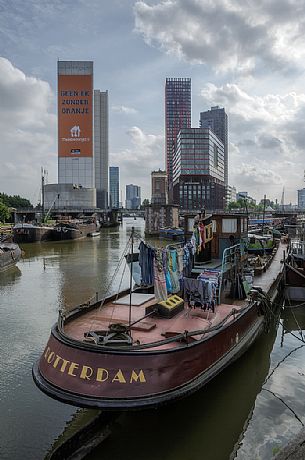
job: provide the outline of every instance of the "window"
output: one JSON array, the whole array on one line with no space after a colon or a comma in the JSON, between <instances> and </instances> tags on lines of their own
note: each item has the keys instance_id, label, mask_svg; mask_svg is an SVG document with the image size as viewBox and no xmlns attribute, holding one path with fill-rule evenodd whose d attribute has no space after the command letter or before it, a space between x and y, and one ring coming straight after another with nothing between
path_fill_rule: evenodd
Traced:
<instances>
[{"instance_id":1,"label":"window","mask_svg":"<svg viewBox=\"0 0 305 460\"><path fill-rule=\"evenodd\" d=\"M228 219L226 218L222 220L222 232L225 233L236 233L237 231L237 219Z\"/></svg>"}]
</instances>

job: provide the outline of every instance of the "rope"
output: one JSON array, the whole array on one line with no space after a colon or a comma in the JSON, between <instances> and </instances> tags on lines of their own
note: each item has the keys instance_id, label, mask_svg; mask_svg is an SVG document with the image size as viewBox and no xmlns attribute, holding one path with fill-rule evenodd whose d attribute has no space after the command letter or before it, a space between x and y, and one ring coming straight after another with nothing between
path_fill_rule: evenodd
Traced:
<instances>
[{"instance_id":1,"label":"rope","mask_svg":"<svg viewBox=\"0 0 305 460\"><path fill-rule=\"evenodd\" d=\"M294 416L301 424L304 428L304 424L300 418L296 413L282 398L272 391L268 389L264 388L261 389L263 390L270 393L276 398L280 401L292 412Z\"/></svg>"},{"instance_id":2,"label":"rope","mask_svg":"<svg viewBox=\"0 0 305 460\"><path fill-rule=\"evenodd\" d=\"M113 275L110 280L107 286L105 291L104 296L98 309L95 316L93 316L91 322L90 321L89 333L92 329L93 323L95 319L100 312L104 304L111 287L118 273L123 261L125 260L125 255L127 255L131 242L131 237L130 237L127 243L119 261L117 265Z\"/></svg>"}]
</instances>

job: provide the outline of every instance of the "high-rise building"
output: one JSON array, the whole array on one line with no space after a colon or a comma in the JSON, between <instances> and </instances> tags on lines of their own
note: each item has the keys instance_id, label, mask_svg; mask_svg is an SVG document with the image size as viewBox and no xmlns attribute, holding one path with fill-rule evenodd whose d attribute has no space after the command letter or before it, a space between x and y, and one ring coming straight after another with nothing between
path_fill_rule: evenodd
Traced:
<instances>
[{"instance_id":1,"label":"high-rise building","mask_svg":"<svg viewBox=\"0 0 305 460\"><path fill-rule=\"evenodd\" d=\"M58 61L58 180L59 184L74 184L86 188L95 188L94 168L93 145L93 61Z\"/></svg>"},{"instance_id":2,"label":"high-rise building","mask_svg":"<svg viewBox=\"0 0 305 460\"><path fill-rule=\"evenodd\" d=\"M129 184L130 185L126 185L126 208L129 209L139 209L139 208L141 204L141 190L140 186Z\"/></svg>"},{"instance_id":3,"label":"high-rise building","mask_svg":"<svg viewBox=\"0 0 305 460\"><path fill-rule=\"evenodd\" d=\"M181 129L178 135L176 151L173 160L173 180L174 202L180 206L183 210L199 210L203 208L211 210L223 209L225 204L224 167L224 147L222 141L214 133L210 128L189 128L187 129Z\"/></svg>"},{"instance_id":4,"label":"high-rise building","mask_svg":"<svg viewBox=\"0 0 305 460\"><path fill-rule=\"evenodd\" d=\"M168 185L171 196L173 176L173 157L176 147L177 136L181 128L191 128L191 78L166 78L165 91L165 140L166 170L168 177Z\"/></svg>"},{"instance_id":5,"label":"high-rise building","mask_svg":"<svg viewBox=\"0 0 305 460\"><path fill-rule=\"evenodd\" d=\"M158 171L153 171L151 174L152 185L151 204L154 205L164 205L168 204L168 189L167 176L166 171L163 171L159 169Z\"/></svg>"},{"instance_id":6,"label":"high-rise building","mask_svg":"<svg viewBox=\"0 0 305 460\"><path fill-rule=\"evenodd\" d=\"M59 207L80 208L97 208L106 209L108 205L108 92L102 92L98 90L93 91L93 61L58 61L58 184L48 184L46 187L51 204L55 200Z\"/></svg>"},{"instance_id":7,"label":"high-rise building","mask_svg":"<svg viewBox=\"0 0 305 460\"><path fill-rule=\"evenodd\" d=\"M212 130L218 137L222 142L224 146L224 179L225 185L228 185L228 118L224 108L220 108L219 106L213 106L210 110L200 113L200 119L199 126L202 128L211 128Z\"/></svg>"},{"instance_id":8,"label":"high-rise building","mask_svg":"<svg viewBox=\"0 0 305 460\"><path fill-rule=\"evenodd\" d=\"M120 188L119 183L119 167L110 166L109 169L109 202L110 208L118 209L119 207L119 192Z\"/></svg>"},{"instance_id":9,"label":"high-rise building","mask_svg":"<svg viewBox=\"0 0 305 460\"><path fill-rule=\"evenodd\" d=\"M109 156L108 151L108 91L102 92L99 90L94 90L94 151L95 173L95 184L97 200L97 207L103 209L107 209L108 203L108 160Z\"/></svg>"},{"instance_id":10,"label":"high-rise building","mask_svg":"<svg viewBox=\"0 0 305 460\"><path fill-rule=\"evenodd\" d=\"M305 188L298 190L298 208L301 209L305 209Z\"/></svg>"}]
</instances>

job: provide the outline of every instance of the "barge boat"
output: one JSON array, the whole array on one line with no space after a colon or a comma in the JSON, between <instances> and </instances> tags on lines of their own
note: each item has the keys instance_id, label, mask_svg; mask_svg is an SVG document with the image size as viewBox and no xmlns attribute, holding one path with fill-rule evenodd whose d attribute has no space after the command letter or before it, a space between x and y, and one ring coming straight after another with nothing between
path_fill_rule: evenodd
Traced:
<instances>
[{"instance_id":1,"label":"barge boat","mask_svg":"<svg viewBox=\"0 0 305 460\"><path fill-rule=\"evenodd\" d=\"M182 247L171 245L166 248L154 248L141 241L138 262L141 268L142 286L124 291L105 300L96 299L78 307L66 314L60 311L58 321L52 329L49 340L40 358L33 366L33 375L35 383L43 392L56 399L76 406L101 408L108 410L128 410L154 407L188 395L202 387L249 348L266 327L271 316L271 300L276 295L281 275L280 250L276 253L268 270L252 280L256 287L250 290L242 277L243 266L247 263L242 241L237 242L241 226L238 216L233 216L238 222L222 227L229 228L228 240L232 241L232 229L235 229L235 244L223 250L222 259L204 261L204 255L212 253L212 221L205 218L201 219L200 263L195 269L186 263L187 254L191 257L194 248L190 245ZM175 286L179 269L181 286ZM150 271L148 260L154 265L154 272ZM135 264L131 263L131 276ZM165 260L169 261L168 267L163 264ZM236 298L228 298L229 293Z\"/></svg>"}]
</instances>

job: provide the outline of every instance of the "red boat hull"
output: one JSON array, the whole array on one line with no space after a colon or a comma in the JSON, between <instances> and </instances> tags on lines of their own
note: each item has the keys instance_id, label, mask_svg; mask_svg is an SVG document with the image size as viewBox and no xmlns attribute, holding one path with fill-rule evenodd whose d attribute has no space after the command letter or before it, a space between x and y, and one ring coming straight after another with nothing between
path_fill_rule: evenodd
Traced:
<instances>
[{"instance_id":1,"label":"red boat hull","mask_svg":"<svg viewBox=\"0 0 305 460\"><path fill-rule=\"evenodd\" d=\"M122 350L109 349L73 340L61 333L55 325L53 329L44 353L33 369L34 381L45 393L64 402L83 407L95 407L109 409L133 409L156 406L171 400L182 397L196 390L204 385L244 352L263 330L264 317L259 314L257 305L253 304L237 314L235 319L201 339L184 345L178 344L176 348L162 349L134 350L130 349Z\"/></svg>"}]
</instances>

